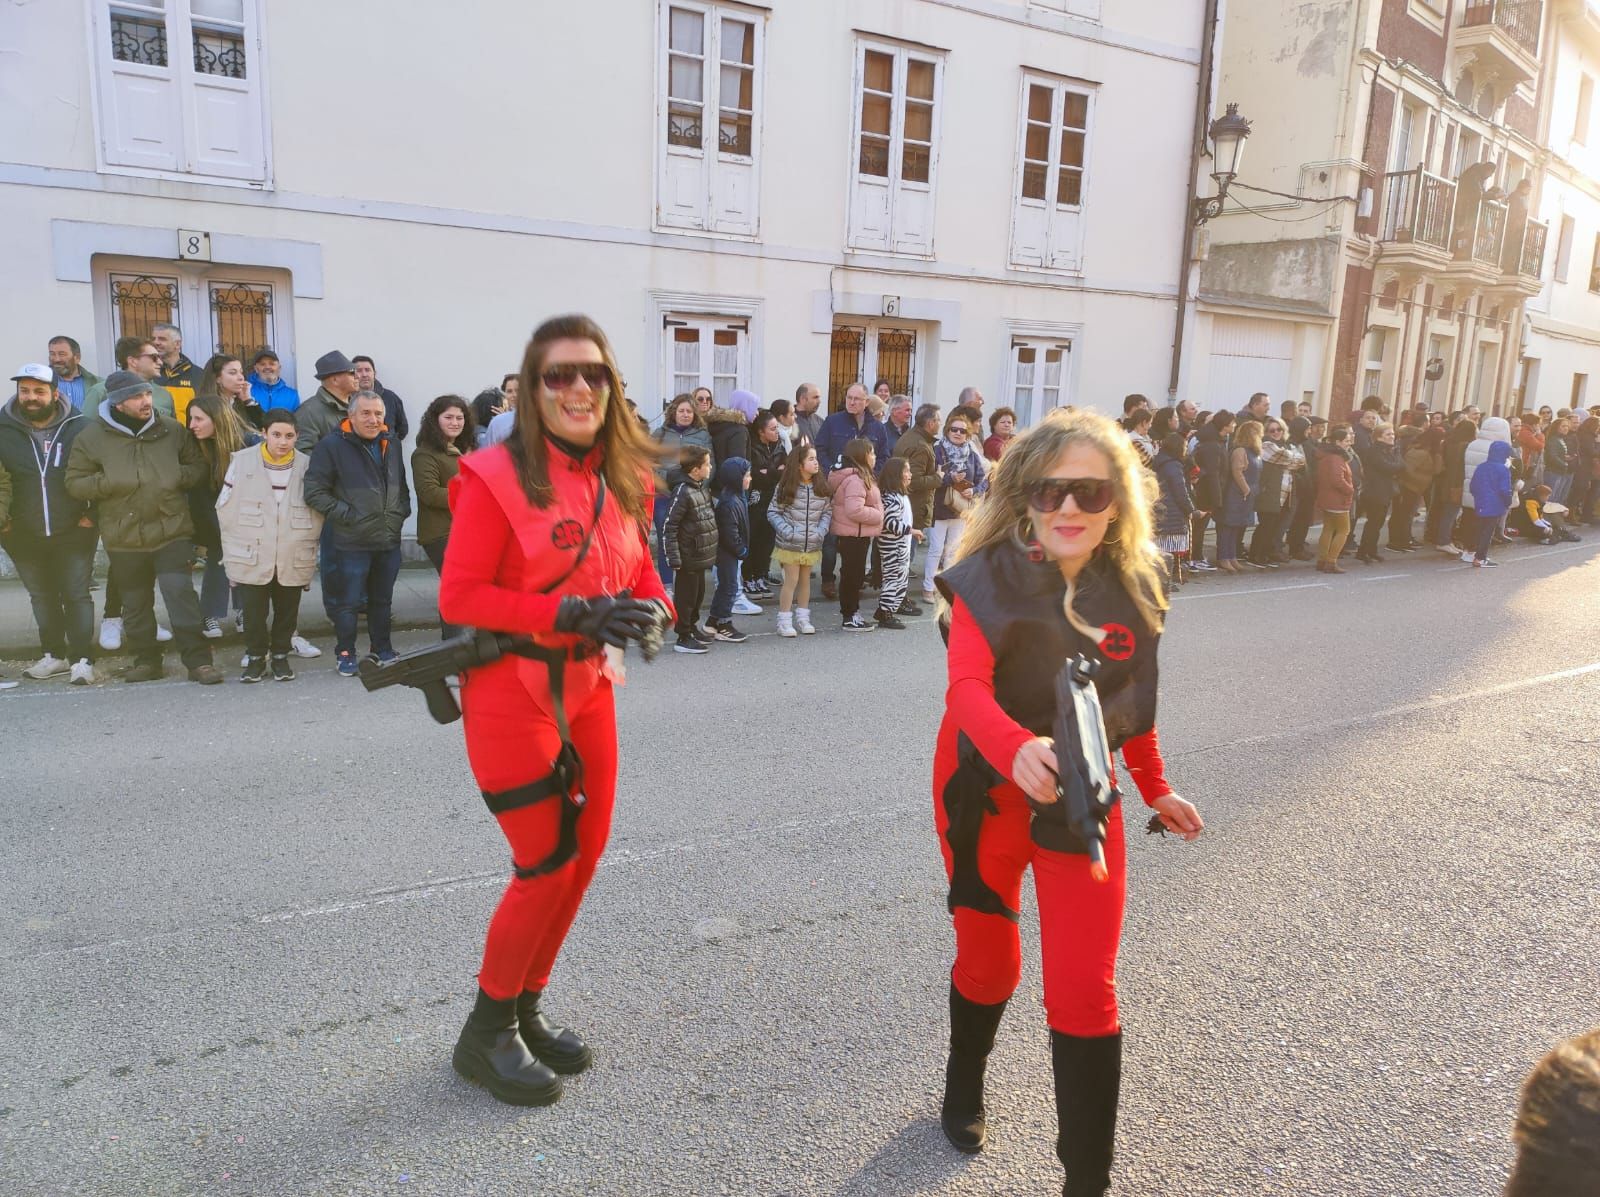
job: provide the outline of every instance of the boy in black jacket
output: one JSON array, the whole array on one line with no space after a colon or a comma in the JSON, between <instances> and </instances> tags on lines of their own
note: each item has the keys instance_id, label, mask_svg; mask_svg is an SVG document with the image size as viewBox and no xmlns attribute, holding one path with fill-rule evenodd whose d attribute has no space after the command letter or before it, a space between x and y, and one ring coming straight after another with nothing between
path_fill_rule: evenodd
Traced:
<instances>
[{"instance_id":1,"label":"boy in black jacket","mask_svg":"<svg viewBox=\"0 0 1600 1197\"><path fill-rule=\"evenodd\" d=\"M674 605L678 618L675 651L683 653L704 653L712 637L698 628L699 610L705 596L705 571L717 560L718 540L717 521L706 486L711 470L711 453L701 446L687 445L680 451L679 466L687 480L678 486L665 523L663 539L668 561L674 571Z\"/></svg>"},{"instance_id":2,"label":"boy in black jacket","mask_svg":"<svg viewBox=\"0 0 1600 1197\"><path fill-rule=\"evenodd\" d=\"M714 507L718 538L716 562L717 586L711 605L709 625L712 634L718 641L738 643L749 638L736 629L731 620L734 602L740 591L741 563L748 553L750 536L746 491L751 482L750 462L742 456L726 458L718 469L716 482L719 496Z\"/></svg>"}]
</instances>

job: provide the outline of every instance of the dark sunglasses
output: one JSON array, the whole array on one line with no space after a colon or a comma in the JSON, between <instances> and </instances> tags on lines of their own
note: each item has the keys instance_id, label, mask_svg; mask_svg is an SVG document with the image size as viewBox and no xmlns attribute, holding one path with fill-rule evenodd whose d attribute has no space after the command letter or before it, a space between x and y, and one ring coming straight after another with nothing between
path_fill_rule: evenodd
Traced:
<instances>
[{"instance_id":1,"label":"dark sunglasses","mask_svg":"<svg viewBox=\"0 0 1600 1197\"><path fill-rule=\"evenodd\" d=\"M1072 496L1079 511L1088 514L1103 512L1114 499L1114 487L1110 480L1098 479L1044 478L1033 483L1028 492L1028 504L1034 510L1043 513L1052 513L1060 509L1068 495Z\"/></svg>"},{"instance_id":2,"label":"dark sunglasses","mask_svg":"<svg viewBox=\"0 0 1600 1197\"><path fill-rule=\"evenodd\" d=\"M563 391L571 388L580 376L591 391L611 388L612 376L610 368L603 363L560 363L546 367L540 376L544 386L553 391Z\"/></svg>"},{"instance_id":3,"label":"dark sunglasses","mask_svg":"<svg viewBox=\"0 0 1600 1197\"><path fill-rule=\"evenodd\" d=\"M964 426L951 426L947 431L947 435L952 436L960 435L964 436L968 434L968 429Z\"/></svg>"}]
</instances>

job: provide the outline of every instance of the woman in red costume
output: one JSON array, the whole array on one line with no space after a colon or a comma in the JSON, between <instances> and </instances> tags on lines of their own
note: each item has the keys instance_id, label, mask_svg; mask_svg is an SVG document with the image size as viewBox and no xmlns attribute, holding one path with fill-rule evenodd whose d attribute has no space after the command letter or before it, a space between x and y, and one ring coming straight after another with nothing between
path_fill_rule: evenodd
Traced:
<instances>
[{"instance_id":1,"label":"woman in red costume","mask_svg":"<svg viewBox=\"0 0 1600 1197\"><path fill-rule=\"evenodd\" d=\"M621 393L620 378L608 339L594 321L575 315L548 320L535 331L523 358L516 425L507 443L466 456L450 489L453 529L441 574L439 609L447 622L533 638L534 657L505 657L464 674L460 693L468 755L477 784L511 846L514 874L489 925L476 1002L453 1053L454 1069L504 1102L520 1105L549 1104L561 1096L561 1077L587 1068L592 1052L575 1032L552 1025L540 1008L541 995L609 836L619 757L610 665L605 648L641 638L670 618L670 608L646 544L653 456Z\"/></svg>"},{"instance_id":2,"label":"woman in red costume","mask_svg":"<svg viewBox=\"0 0 1600 1197\"><path fill-rule=\"evenodd\" d=\"M1012 442L991 475L989 492L969 517L958 560L936 579L947 606L948 692L933 768L936 813L957 943L950 990L951 1036L941 1123L953 1146L975 1153L985 1144L984 1070L1004 1008L1020 980L1021 956L1017 924L1023 871L1032 864L1043 952L1044 998L1050 1033L1059 1125L1056 1151L1066 1171L1066 1197L1095 1197L1108 1191L1120 1080L1121 1032L1114 977L1126 889L1126 857L1120 806L1113 806L1105 822L1104 866L1092 862L1085 844L1056 819L1055 681L1064 663L1080 652L1100 662L1094 683L1104 714L1107 741L1166 828L1191 840L1203 827L1197 811L1167 784L1155 730L1156 654L1166 605L1150 514L1154 485L1122 429L1094 412L1057 412Z\"/></svg>"}]
</instances>

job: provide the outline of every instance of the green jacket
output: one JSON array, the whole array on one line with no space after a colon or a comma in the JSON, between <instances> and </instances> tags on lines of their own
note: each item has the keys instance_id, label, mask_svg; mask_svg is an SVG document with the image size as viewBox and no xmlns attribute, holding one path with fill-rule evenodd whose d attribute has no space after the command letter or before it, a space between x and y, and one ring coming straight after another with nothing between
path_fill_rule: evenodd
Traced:
<instances>
[{"instance_id":1,"label":"green jacket","mask_svg":"<svg viewBox=\"0 0 1600 1197\"><path fill-rule=\"evenodd\" d=\"M67 464L65 483L69 496L94 503L94 515L107 551L151 551L193 534L187 491L206 481L209 469L198 442L175 420L155 414L137 434L114 422L104 402L75 440Z\"/></svg>"},{"instance_id":2,"label":"green jacket","mask_svg":"<svg viewBox=\"0 0 1600 1197\"><path fill-rule=\"evenodd\" d=\"M448 485L459 471L461 456L458 452L443 452L419 445L411 456L412 480L417 513L417 540L420 545L447 538L451 528L452 517L448 501Z\"/></svg>"},{"instance_id":3,"label":"green jacket","mask_svg":"<svg viewBox=\"0 0 1600 1197\"><path fill-rule=\"evenodd\" d=\"M155 412L176 420L176 410L173 396L167 388L158 383L151 383ZM105 386L103 381L98 380L86 392L82 410L88 418L93 419L100 405L105 400Z\"/></svg>"},{"instance_id":4,"label":"green jacket","mask_svg":"<svg viewBox=\"0 0 1600 1197\"><path fill-rule=\"evenodd\" d=\"M309 454L323 438L332 433L339 432L347 413L347 407L322 386L293 412L298 433L296 444L296 449Z\"/></svg>"}]
</instances>

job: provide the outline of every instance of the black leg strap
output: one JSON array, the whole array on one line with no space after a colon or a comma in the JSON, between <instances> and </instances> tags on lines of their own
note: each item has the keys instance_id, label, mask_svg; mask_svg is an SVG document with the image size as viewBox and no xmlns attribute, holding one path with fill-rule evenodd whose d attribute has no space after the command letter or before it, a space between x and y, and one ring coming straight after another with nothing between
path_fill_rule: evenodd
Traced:
<instances>
[{"instance_id":1,"label":"black leg strap","mask_svg":"<svg viewBox=\"0 0 1600 1197\"><path fill-rule=\"evenodd\" d=\"M965 907L982 913L1000 915L1015 923L1020 921L1020 913L1006 906L1003 900L982 878L978 862L978 850L982 822L986 815L999 812L987 790L1000 778L964 736L960 740L960 764L945 786L941 796L947 819L946 840L951 847L953 866L947 906L952 915L958 907Z\"/></svg>"},{"instance_id":2,"label":"black leg strap","mask_svg":"<svg viewBox=\"0 0 1600 1197\"><path fill-rule=\"evenodd\" d=\"M562 800L557 845L549 855L533 866L521 866L512 860L516 877L526 880L554 872L569 863L577 854L577 823L586 803L583 787L583 765L572 739L564 702L564 669L569 658L564 650L556 649L527 653L545 664L549 678L553 710L561 745L547 776L522 786L493 794L485 791L482 798L495 816L558 796Z\"/></svg>"}]
</instances>

